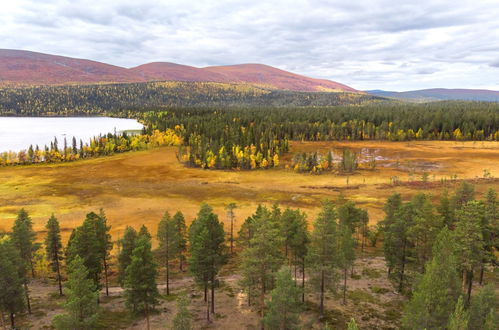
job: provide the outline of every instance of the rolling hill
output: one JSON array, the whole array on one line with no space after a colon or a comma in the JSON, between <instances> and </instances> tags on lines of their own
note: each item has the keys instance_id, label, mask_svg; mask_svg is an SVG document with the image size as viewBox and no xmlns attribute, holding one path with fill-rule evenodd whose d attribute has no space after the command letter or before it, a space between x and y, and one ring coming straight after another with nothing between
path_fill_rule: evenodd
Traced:
<instances>
[{"instance_id":1,"label":"rolling hill","mask_svg":"<svg viewBox=\"0 0 499 330\"><path fill-rule=\"evenodd\" d=\"M72 58L20 50L0 49L0 85L7 86L83 84L106 83L126 83L160 81L209 82L232 83L245 83L276 90L304 91L309 92L360 92L350 87L330 80L314 79L261 64L247 64L198 68L190 66L164 62L157 62L145 64L132 68L126 68L89 60Z\"/></svg>"},{"instance_id":2,"label":"rolling hill","mask_svg":"<svg viewBox=\"0 0 499 330\"><path fill-rule=\"evenodd\" d=\"M455 100L499 102L499 91L476 89L454 89L437 88L433 89L429 89L399 92L376 90L365 91L372 95L383 97L398 99L406 101L423 102L434 101Z\"/></svg>"}]
</instances>

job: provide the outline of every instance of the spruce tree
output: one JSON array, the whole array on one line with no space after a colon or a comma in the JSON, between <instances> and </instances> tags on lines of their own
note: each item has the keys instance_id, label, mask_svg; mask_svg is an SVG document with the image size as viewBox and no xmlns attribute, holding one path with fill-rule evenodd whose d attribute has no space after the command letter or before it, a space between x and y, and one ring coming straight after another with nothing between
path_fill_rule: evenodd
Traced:
<instances>
[{"instance_id":1,"label":"spruce tree","mask_svg":"<svg viewBox=\"0 0 499 330\"><path fill-rule=\"evenodd\" d=\"M189 301L187 295L184 293L178 297L177 302L177 312L173 320L172 330L193 330L192 321L192 315L188 309Z\"/></svg>"},{"instance_id":2,"label":"spruce tree","mask_svg":"<svg viewBox=\"0 0 499 330\"><path fill-rule=\"evenodd\" d=\"M302 298L302 302L305 302L305 271L306 259L310 242L310 234L308 231L308 225L305 214L300 212L298 216L294 218L295 226L294 230L293 235L289 243L289 247L293 256L293 261L295 272L295 282L298 278L297 273L297 267L300 267L301 273L301 282Z\"/></svg>"},{"instance_id":3,"label":"spruce tree","mask_svg":"<svg viewBox=\"0 0 499 330\"><path fill-rule=\"evenodd\" d=\"M259 206L251 221L251 237L249 240L248 245L243 251L241 255L242 260L241 265L242 277L242 285L247 288L248 297L259 296L259 308L262 320L265 312L265 295L274 285L275 275L281 266L283 261L283 257L281 248L283 240L279 229L274 221L272 221L272 213L265 207Z\"/></svg>"},{"instance_id":4,"label":"spruce tree","mask_svg":"<svg viewBox=\"0 0 499 330\"><path fill-rule=\"evenodd\" d=\"M5 236L0 238L0 258L1 262L0 267L0 313L8 312L10 316L11 327L15 329L15 316L25 310L25 294L23 286L26 273L23 261L16 247L9 236Z\"/></svg>"},{"instance_id":5,"label":"spruce tree","mask_svg":"<svg viewBox=\"0 0 499 330\"><path fill-rule=\"evenodd\" d=\"M45 240L46 254L50 264L52 271L56 273L59 289L59 293L62 297L63 294L62 287L61 271L62 251L62 247L60 231L59 223L56 217L52 214L48 221L46 225L47 233Z\"/></svg>"},{"instance_id":6,"label":"spruce tree","mask_svg":"<svg viewBox=\"0 0 499 330\"><path fill-rule=\"evenodd\" d=\"M325 295L327 290L334 290L337 282L337 257L338 253L337 249L338 245L337 214L334 204L331 201L327 200L323 202L322 209L314 223L314 228L311 234L311 240L309 252L309 260L312 269L311 278L314 282L318 284L320 297L320 317L324 318L324 305Z\"/></svg>"},{"instance_id":7,"label":"spruce tree","mask_svg":"<svg viewBox=\"0 0 499 330\"><path fill-rule=\"evenodd\" d=\"M354 318L351 318L347 325L347 330L359 330L359 328Z\"/></svg>"},{"instance_id":8,"label":"spruce tree","mask_svg":"<svg viewBox=\"0 0 499 330\"><path fill-rule=\"evenodd\" d=\"M448 228L453 229L454 227L454 211L452 207L450 198L447 190L444 190L441 195L440 198L439 204L437 208L437 210L439 214L442 218L443 224L447 226Z\"/></svg>"},{"instance_id":9,"label":"spruce tree","mask_svg":"<svg viewBox=\"0 0 499 330\"><path fill-rule=\"evenodd\" d=\"M271 292L271 297L267 304L268 307L263 320L264 328L270 330L274 329L278 330L283 329L300 329L299 322L299 314L301 311L301 303L300 299L301 293L299 288L297 288L290 274L291 270L284 266L276 275L276 283L275 287Z\"/></svg>"},{"instance_id":10,"label":"spruce tree","mask_svg":"<svg viewBox=\"0 0 499 330\"><path fill-rule=\"evenodd\" d=\"M433 248L433 258L426 266L426 271L415 286L411 299L406 306L402 321L404 328L411 329L435 329L444 328L448 323L448 319L453 310L460 293L460 286L459 275L457 270L458 264L456 253L457 246L451 231L444 227L438 235Z\"/></svg>"},{"instance_id":11,"label":"spruce tree","mask_svg":"<svg viewBox=\"0 0 499 330\"><path fill-rule=\"evenodd\" d=\"M451 203L453 210L457 210L461 209L464 205L471 201L475 199L475 189L473 185L465 181L463 181L456 192L452 199Z\"/></svg>"},{"instance_id":12,"label":"spruce tree","mask_svg":"<svg viewBox=\"0 0 499 330\"><path fill-rule=\"evenodd\" d=\"M102 264L104 272L105 288L106 296L109 296L109 288L108 277L109 265L110 253L113 247L112 239L110 233L111 226L107 226L107 218L105 214L103 209L100 209L98 216L99 217L95 217L96 233L98 240L100 244L99 248L101 256Z\"/></svg>"},{"instance_id":13,"label":"spruce tree","mask_svg":"<svg viewBox=\"0 0 499 330\"><path fill-rule=\"evenodd\" d=\"M84 261L80 256L76 255L71 261L68 268L68 279L65 290L66 300L64 307L66 313L55 317L53 322L56 329L72 329L83 330L95 328L99 313L99 307L97 301L99 293L95 284L88 272L85 266Z\"/></svg>"},{"instance_id":14,"label":"spruce tree","mask_svg":"<svg viewBox=\"0 0 499 330\"><path fill-rule=\"evenodd\" d=\"M134 312L142 312L146 315L147 329L150 329L149 318L150 310L154 308L158 303L159 294L156 281L157 271L157 267L153 259L153 255L151 249L151 242L147 235L141 235L137 240L133 251L130 265L126 268L125 287L126 306Z\"/></svg>"},{"instance_id":15,"label":"spruce tree","mask_svg":"<svg viewBox=\"0 0 499 330\"><path fill-rule=\"evenodd\" d=\"M482 285L483 281L485 267L487 263L497 265L497 256L495 251L499 250L499 204L497 201L497 193L492 188L487 191L484 203L485 203L485 217L483 218L482 229L482 233L484 240L485 250L485 254L480 267L480 271L479 284Z\"/></svg>"},{"instance_id":16,"label":"spruce tree","mask_svg":"<svg viewBox=\"0 0 499 330\"><path fill-rule=\"evenodd\" d=\"M179 267L180 271L183 271L183 265L185 262L186 257L185 255L187 248L187 238L186 240L187 233L187 229L184 218L183 214L178 210L174 215L172 219L175 228L177 232L177 253L179 261Z\"/></svg>"},{"instance_id":17,"label":"spruce tree","mask_svg":"<svg viewBox=\"0 0 499 330\"><path fill-rule=\"evenodd\" d=\"M499 323L498 313L499 303L498 296L493 285L487 285L480 290L476 295L472 297L471 304L469 310L469 317L468 330L494 329L498 329Z\"/></svg>"},{"instance_id":18,"label":"spruce tree","mask_svg":"<svg viewBox=\"0 0 499 330\"><path fill-rule=\"evenodd\" d=\"M460 296L455 306L455 308L452 314L450 315L449 320L447 327L448 330L467 330L468 328L469 313L466 310L464 305L464 301L462 296Z\"/></svg>"},{"instance_id":19,"label":"spruce tree","mask_svg":"<svg viewBox=\"0 0 499 330\"><path fill-rule=\"evenodd\" d=\"M34 242L36 235L32 227L32 221L27 212L23 208L19 212L12 229L12 241L14 245L18 250L22 259L26 272L31 268L31 275L34 279L35 274L34 270L33 255L35 248ZM24 279L24 290L26 297L26 305L29 313L31 313L31 307L28 284L29 280L27 275L21 277Z\"/></svg>"},{"instance_id":20,"label":"spruce tree","mask_svg":"<svg viewBox=\"0 0 499 330\"><path fill-rule=\"evenodd\" d=\"M483 202L475 201L470 201L464 205L456 213L456 227L454 231L456 242L458 242L457 249L458 260L464 277L463 279L464 289L466 292L466 304L469 305L472 289L473 279L475 270L481 265L485 254L485 246L483 237L482 224L485 220L485 206Z\"/></svg>"},{"instance_id":21,"label":"spruce tree","mask_svg":"<svg viewBox=\"0 0 499 330\"><path fill-rule=\"evenodd\" d=\"M166 212L158 225L157 237L159 244L157 251L163 264L165 268L165 272L166 294L170 295L169 281L170 273L170 264L171 260L175 258L179 252L178 250L179 246L178 241L178 232L173 221L168 212Z\"/></svg>"},{"instance_id":22,"label":"spruce tree","mask_svg":"<svg viewBox=\"0 0 499 330\"><path fill-rule=\"evenodd\" d=\"M225 251L224 238L225 234L222 223L218 220L218 216L214 214L211 207L207 204L203 204L200 209L198 215L189 228L190 253L189 266L190 270L198 282L203 284L205 291L205 301L208 284L211 289L211 313L215 313L215 289L217 278L220 268L226 263L227 257Z\"/></svg>"},{"instance_id":23,"label":"spruce tree","mask_svg":"<svg viewBox=\"0 0 499 330\"><path fill-rule=\"evenodd\" d=\"M353 265L355 258L355 243L350 227L344 224L340 224L338 232L338 243L337 252L338 264L339 268L343 270L343 304L346 304L347 278L347 273L349 268Z\"/></svg>"},{"instance_id":24,"label":"spruce tree","mask_svg":"<svg viewBox=\"0 0 499 330\"><path fill-rule=\"evenodd\" d=\"M233 254L234 240L234 217L235 219L234 213L234 209L237 207L235 203L229 203L225 208L227 212L227 217L230 223L229 239L230 245L230 252L231 256Z\"/></svg>"},{"instance_id":25,"label":"spruce tree","mask_svg":"<svg viewBox=\"0 0 499 330\"><path fill-rule=\"evenodd\" d=\"M388 267L388 273L390 276L396 262L395 253L396 247L392 244L390 235L391 227L395 222L398 215L401 211L402 205L401 195L398 193L393 193L387 200L383 208L386 215L384 219L380 222L380 229L384 236L384 242L383 247L385 259Z\"/></svg>"},{"instance_id":26,"label":"spruce tree","mask_svg":"<svg viewBox=\"0 0 499 330\"><path fill-rule=\"evenodd\" d=\"M138 235L136 231L131 226L127 226L124 233L123 237L119 240L120 247L120 251L118 257L118 281L121 287L125 286L124 285L126 269L129 265L131 261L132 254L135 247L136 240Z\"/></svg>"}]
</instances>

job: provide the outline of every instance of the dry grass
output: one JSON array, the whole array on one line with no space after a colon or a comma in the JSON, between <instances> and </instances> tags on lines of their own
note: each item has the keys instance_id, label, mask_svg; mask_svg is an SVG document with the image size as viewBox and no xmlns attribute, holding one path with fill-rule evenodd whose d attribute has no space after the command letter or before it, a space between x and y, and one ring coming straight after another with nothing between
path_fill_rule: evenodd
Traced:
<instances>
[{"instance_id":1,"label":"dry grass","mask_svg":"<svg viewBox=\"0 0 499 330\"><path fill-rule=\"evenodd\" d=\"M474 179L482 176L485 168L494 177L499 177L499 142L362 142L305 142L292 144L292 152L324 150L346 147L358 150L365 148L374 150L381 158L375 171L361 170L349 177L348 187L346 177L329 174L318 175L300 174L283 168L279 169L252 171L218 171L187 168L178 163L175 157L176 148L163 148L65 164L26 166L0 168L0 231L9 229L18 210L23 206L32 215L36 230L42 232L47 218L54 212L59 219L66 239L72 228L81 223L86 213L101 208L105 209L115 238L122 233L126 225L137 227L144 223L154 232L162 215L166 210L173 212L181 209L189 223L194 218L202 201L212 205L221 218L225 220L224 206L230 202L238 203L236 230L246 217L252 213L258 204L279 202L282 206L299 207L304 209L312 220L316 214L323 198L336 199L341 192L369 210L370 220L373 224L383 217L382 204L393 191L400 191L405 199L420 191L438 194L444 188L440 183L441 179L457 175L458 179ZM406 184L395 188L390 185L390 177L396 176L404 182L409 181L409 172L415 172L412 180L420 180L420 171L428 170L431 186ZM483 180L477 183L477 192L482 193L489 187L499 188L498 182L493 180ZM451 182L445 185L452 190L456 184Z\"/></svg>"}]
</instances>

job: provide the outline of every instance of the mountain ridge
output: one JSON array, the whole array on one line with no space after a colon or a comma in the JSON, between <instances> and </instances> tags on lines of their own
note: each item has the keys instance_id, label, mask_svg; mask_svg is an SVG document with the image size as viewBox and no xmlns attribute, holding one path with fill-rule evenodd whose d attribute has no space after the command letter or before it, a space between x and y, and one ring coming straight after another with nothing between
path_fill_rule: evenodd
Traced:
<instances>
[{"instance_id":1,"label":"mountain ridge","mask_svg":"<svg viewBox=\"0 0 499 330\"><path fill-rule=\"evenodd\" d=\"M476 101L499 102L499 91L484 89L469 89L457 88L453 89L447 88L432 88L428 89L399 92L380 90L366 90L365 92L372 95L409 101L421 102L430 101L459 100L468 101Z\"/></svg>"},{"instance_id":2,"label":"mountain ridge","mask_svg":"<svg viewBox=\"0 0 499 330\"><path fill-rule=\"evenodd\" d=\"M247 83L266 87L270 89L312 92L316 91L345 92L364 93L349 86L330 80L312 78L290 72L266 65L254 63L222 66L211 66L202 68L169 62L155 62L147 63L131 68L126 68L96 61L35 52L22 50L0 49L0 85L6 86L15 85L59 85L81 83L89 84L96 83L126 83L160 81L179 81L235 83Z\"/></svg>"}]
</instances>

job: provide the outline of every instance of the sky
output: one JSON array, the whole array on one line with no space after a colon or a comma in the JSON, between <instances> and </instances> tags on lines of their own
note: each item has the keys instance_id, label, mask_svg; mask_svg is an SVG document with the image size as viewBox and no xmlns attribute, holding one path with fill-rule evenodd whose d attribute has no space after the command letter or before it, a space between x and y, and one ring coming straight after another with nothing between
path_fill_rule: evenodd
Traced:
<instances>
[{"instance_id":1,"label":"sky","mask_svg":"<svg viewBox=\"0 0 499 330\"><path fill-rule=\"evenodd\" d=\"M26 50L94 60L126 67L131 67L154 61L172 62L200 67L246 63L262 63L307 76L334 80L362 90L379 89L399 91L437 87L452 88L479 88L499 90L499 0L397 0L289 1L271 0L210 0L206 1L112 0L87 1L71 0L2 0L0 14L0 48Z\"/></svg>"}]
</instances>

